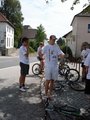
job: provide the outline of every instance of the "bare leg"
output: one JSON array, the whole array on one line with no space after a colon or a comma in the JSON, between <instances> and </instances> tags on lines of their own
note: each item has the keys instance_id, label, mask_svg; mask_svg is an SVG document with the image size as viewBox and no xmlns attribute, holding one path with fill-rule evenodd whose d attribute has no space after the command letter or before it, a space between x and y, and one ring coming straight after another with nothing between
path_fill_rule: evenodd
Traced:
<instances>
[{"instance_id":1,"label":"bare leg","mask_svg":"<svg viewBox=\"0 0 90 120\"><path fill-rule=\"evenodd\" d=\"M25 84L25 75L21 75L19 79L19 83L21 87L22 86Z\"/></svg>"},{"instance_id":2,"label":"bare leg","mask_svg":"<svg viewBox=\"0 0 90 120\"><path fill-rule=\"evenodd\" d=\"M82 69L82 82L85 82L86 72L86 70L84 66Z\"/></svg>"},{"instance_id":3,"label":"bare leg","mask_svg":"<svg viewBox=\"0 0 90 120\"><path fill-rule=\"evenodd\" d=\"M45 85L45 95L48 96L48 93L50 80L46 80Z\"/></svg>"},{"instance_id":4,"label":"bare leg","mask_svg":"<svg viewBox=\"0 0 90 120\"><path fill-rule=\"evenodd\" d=\"M50 91L49 92L51 96L52 94L54 84L54 80L51 80L50 82L49 89Z\"/></svg>"},{"instance_id":5,"label":"bare leg","mask_svg":"<svg viewBox=\"0 0 90 120\"><path fill-rule=\"evenodd\" d=\"M41 73L43 71L44 67L43 60L40 61L40 65Z\"/></svg>"}]
</instances>

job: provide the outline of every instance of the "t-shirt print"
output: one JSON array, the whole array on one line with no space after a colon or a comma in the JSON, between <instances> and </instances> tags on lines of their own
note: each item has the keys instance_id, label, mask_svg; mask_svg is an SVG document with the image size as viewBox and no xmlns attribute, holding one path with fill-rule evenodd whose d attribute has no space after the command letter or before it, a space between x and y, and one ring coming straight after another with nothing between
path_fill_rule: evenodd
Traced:
<instances>
[{"instance_id":1,"label":"t-shirt print","mask_svg":"<svg viewBox=\"0 0 90 120\"><path fill-rule=\"evenodd\" d=\"M55 61L57 57L56 52L55 50L49 49L49 61Z\"/></svg>"}]
</instances>

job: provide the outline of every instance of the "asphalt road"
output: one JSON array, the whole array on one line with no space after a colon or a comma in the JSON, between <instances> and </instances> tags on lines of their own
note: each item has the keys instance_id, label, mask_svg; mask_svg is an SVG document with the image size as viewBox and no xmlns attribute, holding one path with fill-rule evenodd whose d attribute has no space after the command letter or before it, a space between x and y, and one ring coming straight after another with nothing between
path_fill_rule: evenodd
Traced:
<instances>
[{"instance_id":1,"label":"asphalt road","mask_svg":"<svg viewBox=\"0 0 90 120\"><path fill-rule=\"evenodd\" d=\"M0 57L0 69L9 67L14 66L20 65L19 64L19 58L17 57L8 57L4 56L6 57ZM35 57L30 57L30 63L38 61L37 60L37 58Z\"/></svg>"}]
</instances>

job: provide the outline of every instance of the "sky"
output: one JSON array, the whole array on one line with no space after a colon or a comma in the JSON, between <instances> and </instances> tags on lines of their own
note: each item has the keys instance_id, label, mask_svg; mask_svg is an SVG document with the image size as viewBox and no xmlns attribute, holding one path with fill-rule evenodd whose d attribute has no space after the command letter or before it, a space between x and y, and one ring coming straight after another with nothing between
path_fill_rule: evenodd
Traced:
<instances>
[{"instance_id":1,"label":"sky","mask_svg":"<svg viewBox=\"0 0 90 120\"><path fill-rule=\"evenodd\" d=\"M51 34L55 34L57 37L57 38L61 37L67 33L72 30L72 26L70 26L71 23L74 16L83 10L83 8L82 8L84 3L87 3L87 0L80 0L81 2L80 4L76 5L73 11L69 9L71 8L69 7L71 7L74 0L69 0L63 3L61 3L61 0L49 0L49 2L50 3L46 4L45 0L19 0L21 5L21 9L24 19L23 24L25 25L29 25L33 28L37 28L41 23L45 29L45 31L47 35L48 38Z\"/></svg>"}]
</instances>

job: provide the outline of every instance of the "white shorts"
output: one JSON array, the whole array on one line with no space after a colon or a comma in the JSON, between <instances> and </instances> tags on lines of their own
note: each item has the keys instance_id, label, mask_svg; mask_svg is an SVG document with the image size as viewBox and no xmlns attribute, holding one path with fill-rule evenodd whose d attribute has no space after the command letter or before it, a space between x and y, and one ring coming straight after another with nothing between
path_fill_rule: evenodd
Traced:
<instances>
[{"instance_id":1,"label":"white shorts","mask_svg":"<svg viewBox=\"0 0 90 120\"><path fill-rule=\"evenodd\" d=\"M45 79L48 80L57 80L58 78L58 70L57 66L47 66L49 67L45 67Z\"/></svg>"}]
</instances>

